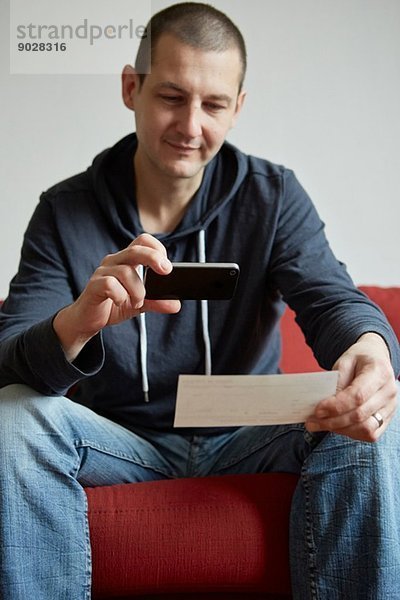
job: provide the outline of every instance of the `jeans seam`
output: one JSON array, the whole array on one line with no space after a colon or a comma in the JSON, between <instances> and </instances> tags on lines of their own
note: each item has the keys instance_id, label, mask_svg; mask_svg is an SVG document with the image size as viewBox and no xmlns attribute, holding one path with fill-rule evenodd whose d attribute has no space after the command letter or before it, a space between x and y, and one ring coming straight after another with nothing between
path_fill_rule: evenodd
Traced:
<instances>
[{"instance_id":1,"label":"jeans seam","mask_svg":"<svg viewBox=\"0 0 400 600\"><path fill-rule=\"evenodd\" d=\"M310 592L312 600L318 600L318 595L316 579L316 550L313 536L312 517L311 498L310 477L306 472L304 465L301 472L301 477L304 493L305 519L305 550L308 557L308 565Z\"/></svg>"},{"instance_id":2,"label":"jeans seam","mask_svg":"<svg viewBox=\"0 0 400 600\"><path fill-rule=\"evenodd\" d=\"M86 567L85 569L87 581L86 586L86 594L85 596L86 600L91 600L92 576L92 556L91 552L90 531L89 525L88 506L88 502L86 494L84 494L85 510L85 528L86 550Z\"/></svg>"},{"instance_id":3,"label":"jeans seam","mask_svg":"<svg viewBox=\"0 0 400 600\"><path fill-rule=\"evenodd\" d=\"M233 456L228 462L222 463L219 466L218 471L224 470L245 459L252 454L274 442L277 439L295 430L297 431L301 431L302 427L298 426L297 427L293 427L284 431L281 431L268 439L268 440L258 444L251 446L244 452L240 455Z\"/></svg>"},{"instance_id":4,"label":"jeans seam","mask_svg":"<svg viewBox=\"0 0 400 600\"><path fill-rule=\"evenodd\" d=\"M83 490L84 514L85 525L84 529L85 541L85 571L86 581L84 589L85 590L85 600L91 600L92 576L92 563L91 546L90 533L88 509L88 500L86 495ZM78 475L80 466L80 458L77 452L76 464L75 464L71 475L76 479ZM76 449L80 446L74 441L74 443Z\"/></svg>"},{"instance_id":5,"label":"jeans seam","mask_svg":"<svg viewBox=\"0 0 400 600\"><path fill-rule=\"evenodd\" d=\"M81 448L90 448L111 456L125 460L131 463L136 464L142 467L150 469L163 475L168 478L172 478L176 476L172 472L143 460L141 459L135 458L124 453L119 451L111 450L106 447L99 444L95 444L91 442L83 440L76 441L75 439L74 444L76 449Z\"/></svg>"},{"instance_id":6,"label":"jeans seam","mask_svg":"<svg viewBox=\"0 0 400 600\"><path fill-rule=\"evenodd\" d=\"M194 435L192 438L189 447L189 451L187 460L186 471L188 477L196 476L196 460L201 443L199 436Z\"/></svg>"}]
</instances>

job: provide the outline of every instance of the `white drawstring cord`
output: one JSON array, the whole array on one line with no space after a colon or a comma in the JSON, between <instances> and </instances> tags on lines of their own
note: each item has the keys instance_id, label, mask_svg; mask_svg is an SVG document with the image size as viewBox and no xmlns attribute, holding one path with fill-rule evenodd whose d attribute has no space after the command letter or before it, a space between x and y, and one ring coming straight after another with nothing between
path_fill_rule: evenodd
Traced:
<instances>
[{"instance_id":1,"label":"white drawstring cord","mask_svg":"<svg viewBox=\"0 0 400 600\"><path fill-rule=\"evenodd\" d=\"M141 370L142 372L142 386L144 397L144 402L149 402L149 387L147 369L147 335L146 326L145 313L140 313L139 317L140 339Z\"/></svg>"},{"instance_id":2,"label":"white drawstring cord","mask_svg":"<svg viewBox=\"0 0 400 600\"><path fill-rule=\"evenodd\" d=\"M141 372L142 376L142 388L144 396L144 401L149 403L149 388L147 368L147 334L145 313L139 313L139 327L140 349ZM142 265L138 265L137 271L142 280L144 271Z\"/></svg>"},{"instance_id":3,"label":"white drawstring cord","mask_svg":"<svg viewBox=\"0 0 400 600\"><path fill-rule=\"evenodd\" d=\"M140 358L142 379L142 388L145 402L149 402L149 387L147 365L147 334L145 313L140 313L138 317L139 319ZM201 314L203 337L205 349L205 375L211 375L212 371L211 346L211 342L209 333L208 304L207 300L201 300ZM205 230L200 230L198 234L198 250L199 262L206 262L205 241ZM142 265L139 265L137 269L139 276L143 279L144 270Z\"/></svg>"},{"instance_id":4,"label":"white drawstring cord","mask_svg":"<svg viewBox=\"0 0 400 600\"><path fill-rule=\"evenodd\" d=\"M205 375L211 375L212 370L211 347L211 342L209 333L208 306L208 300L201 300L201 313L202 323L203 337L205 348ZM198 234L198 250L199 262L206 263L205 240L205 230L200 230Z\"/></svg>"}]
</instances>

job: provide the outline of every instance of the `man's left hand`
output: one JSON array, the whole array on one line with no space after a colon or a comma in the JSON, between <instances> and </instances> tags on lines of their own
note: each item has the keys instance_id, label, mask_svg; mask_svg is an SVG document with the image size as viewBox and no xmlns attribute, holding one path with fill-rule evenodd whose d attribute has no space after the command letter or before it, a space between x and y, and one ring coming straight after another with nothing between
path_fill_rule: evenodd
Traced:
<instances>
[{"instance_id":1,"label":"man's left hand","mask_svg":"<svg viewBox=\"0 0 400 600\"><path fill-rule=\"evenodd\" d=\"M330 431L359 440L373 442L377 441L385 431L396 410L397 400L397 388L388 350L386 343L380 335L373 333L367 333L362 336L340 356L333 367L339 374L337 390L335 395L325 399L318 404L313 415L304 424L309 431Z\"/></svg>"}]
</instances>

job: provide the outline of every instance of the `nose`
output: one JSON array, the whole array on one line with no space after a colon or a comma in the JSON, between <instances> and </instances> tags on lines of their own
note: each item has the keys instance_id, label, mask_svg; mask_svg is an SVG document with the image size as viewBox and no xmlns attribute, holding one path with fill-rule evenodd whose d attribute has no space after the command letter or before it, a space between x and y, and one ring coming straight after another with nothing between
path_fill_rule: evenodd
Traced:
<instances>
[{"instance_id":1,"label":"nose","mask_svg":"<svg viewBox=\"0 0 400 600\"><path fill-rule=\"evenodd\" d=\"M180 113L177 126L179 132L187 138L192 139L198 137L202 134L201 113L200 107L193 105L189 105L182 107Z\"/></svg>"}]
</instances>

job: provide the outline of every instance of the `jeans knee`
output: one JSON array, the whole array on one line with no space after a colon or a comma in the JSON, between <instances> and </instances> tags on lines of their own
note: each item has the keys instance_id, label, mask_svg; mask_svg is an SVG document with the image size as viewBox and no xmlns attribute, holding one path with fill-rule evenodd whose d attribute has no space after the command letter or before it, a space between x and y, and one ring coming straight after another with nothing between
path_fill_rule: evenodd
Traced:
<instances>
[{"instance_id":1,"label":"jeans knee","mask_svg":"<svg viewBox=\"0 0 400 600\"><path fill-rule=\"evenodd\" d=\"M28 386L21 384L13 384L0 389L0 418L2 425L2 431L0 444L4 444L7 448L11 444L15 444L18 439L20 443L26 437L32 441L38 433L44 430L48 433L51 428L50 422L57 421L57 403L61 409L60 402L61 398L51 397L45 396L34 390Z\"/></svg>"},{"instance_id":2,"label":"jeans knee","mask_svg":"<svg viewBox=\"0 0 400 600\"><path fill-rule=\"evenodd\" d=\"M308 475L315 474L325 475L329 473L333 476L336 472L337 478L349 476L367 480L371 478L392 477L393 464L397 464L400 457L400 414L397 412L378 441L372 442L366 442L352 439L346 436L333 433L328 433L314 449L303 465L303 473Z\"/></svg>"},{"instance_id":3,"label":"jeans knee","mask_svg":"<svg viewBox=\"0 0 400 600\"><path fill-rule=\"evenodd\" d=\"M24 385L10 385L0 390L0 418L2 425L2 429L0 437L0 472L7 473L7 480L29 486L31 481L43 481L43 485L47 485L46 478L48 473L64 473L75 474L79 466L79 457L75 448L68 415L71 409L72 402L66 398L45 396Z\"/></svg>"}]
</instances>

